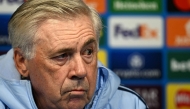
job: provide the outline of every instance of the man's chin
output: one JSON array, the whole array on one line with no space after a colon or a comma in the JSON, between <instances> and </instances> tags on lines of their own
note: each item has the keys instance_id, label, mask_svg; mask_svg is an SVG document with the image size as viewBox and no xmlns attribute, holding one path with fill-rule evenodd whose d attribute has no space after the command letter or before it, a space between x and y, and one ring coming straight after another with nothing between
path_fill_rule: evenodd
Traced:
<instances>
[{"instance_id":1,"label":"man's chin","mask_svg":"<svg viewBox=\"0 0 190 109\"><path fill-rule=\"evenodd\" d=\"M70 101L68 105L69 109L84 109L84 108L87 103L84 101L76 99L72 99L74 100Z\"/></svg>"}]
</instances>

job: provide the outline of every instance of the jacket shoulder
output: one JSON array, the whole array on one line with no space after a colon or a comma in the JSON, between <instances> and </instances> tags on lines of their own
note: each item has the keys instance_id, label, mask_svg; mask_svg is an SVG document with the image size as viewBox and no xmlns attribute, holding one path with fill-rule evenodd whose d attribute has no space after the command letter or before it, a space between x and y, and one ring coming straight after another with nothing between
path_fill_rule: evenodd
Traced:
<instances>
[{"instance_id":1,"label":"jacket shoulder","mask_svg":"<svg viewBox=\"0 0 190 109\"><path fill-rule=\"evenodd\" d=\"M145 102L137 93L132 90L128 88L123 86L119 86L117 90L113 96L110 100L109 102L109 106L105 108L108 109L127 109L125 108L130 109L149 109Z\"/></svg>"},{"instance_id":2,"label":"jacket shoulder","mask_svg":"<svg viewBox=\"0 0 190 109\"><path fill-rule=\"evenodd\" d=\"M124 86L121 86L121 84L118 88L118 92L117 92L120 97L121 103L123 103L122 105L128 104L126 105L133 107L136 107L132 109L149 109L146 103L142 97L134 91Z\"/></svg>"}]
</instances>

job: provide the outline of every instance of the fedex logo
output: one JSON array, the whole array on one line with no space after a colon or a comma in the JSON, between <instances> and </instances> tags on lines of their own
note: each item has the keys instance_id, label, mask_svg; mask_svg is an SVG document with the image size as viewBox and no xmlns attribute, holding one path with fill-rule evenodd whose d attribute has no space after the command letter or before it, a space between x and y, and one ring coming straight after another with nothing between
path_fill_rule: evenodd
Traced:
<instances>
[{"instance_id":1,"label":"fedex logo","mask_svg":"<svg viewBox=\"0 0 190 109\"><path fill-rule=\"evenodd\" d=\"M3 13L4 14L8 14L6 13L11 14L12 14L22 3L26 1L27 0L0 0L0 14Z\"/></svg>"},{"instance_id":2,"label":"fedex logo","mask_svg":"<svg viewBox=\"0 0 190 109\"><path fill-rule=\"evenodd\" d=\"M113 16L109 18L109 21L108 38L108 42L110 46L110 47L117 48L161 48L163 45L163 20L161 17L157 16L145 17L147 16Z\"/></svg>"},{"instance_id":3,"label":"fedex logo","mask_svg":"<svg viewBox=\"0 0 190 109\"><path fill-rule=\"evenodd\" d=\"M153 29L147 26L149 25L145 24L141 24L136 26L138 27L131 29L130 29L122 27L123 26L119 24L115 26L115 37L118 37L120 35L124 37L128 37L139 38L156 38L158 37L158 33L157 29Z\"/></svg>"}]
</instances>

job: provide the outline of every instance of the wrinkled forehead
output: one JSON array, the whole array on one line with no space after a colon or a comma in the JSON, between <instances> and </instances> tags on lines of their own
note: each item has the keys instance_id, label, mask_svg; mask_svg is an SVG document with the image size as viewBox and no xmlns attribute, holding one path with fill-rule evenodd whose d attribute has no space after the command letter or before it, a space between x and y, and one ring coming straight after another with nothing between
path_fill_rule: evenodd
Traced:
<instances>
[{"instance_id":1,"label":"wrinkled forehead","mask_svg":"<svg viewBox=\"0 0 190 109\"><path fill-rule=\"evenodd\" d=\"M38 29L36 35L38 39L42 39L47 38L46 40L50 39L53 40L63 40L77 38L82 36L93 35L91 36L96 36L95 33L92 22L88 17L84 16L80 17L71 19L49 19L43 22L39 28Z\"/></svg>"}]
</instances>

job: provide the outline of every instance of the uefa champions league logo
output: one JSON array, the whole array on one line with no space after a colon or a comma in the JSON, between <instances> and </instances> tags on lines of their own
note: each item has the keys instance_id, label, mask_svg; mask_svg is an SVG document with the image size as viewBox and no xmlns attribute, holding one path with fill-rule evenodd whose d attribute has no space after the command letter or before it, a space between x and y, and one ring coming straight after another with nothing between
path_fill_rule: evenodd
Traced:
<instances>
[{"instance_id":1,"label":"uefa champions league logo","mask_svg":"<svg viewBox=\"0 0 190 109\"><path fill-rule=\"evenodd\" d=\"M143 67L144 67L145 61L144 57L140 54L138 53L134 53L130 55L128 59L128 65L133 69L139 69Z\"/></svg>"}]
</instances>

